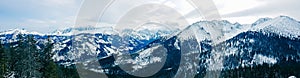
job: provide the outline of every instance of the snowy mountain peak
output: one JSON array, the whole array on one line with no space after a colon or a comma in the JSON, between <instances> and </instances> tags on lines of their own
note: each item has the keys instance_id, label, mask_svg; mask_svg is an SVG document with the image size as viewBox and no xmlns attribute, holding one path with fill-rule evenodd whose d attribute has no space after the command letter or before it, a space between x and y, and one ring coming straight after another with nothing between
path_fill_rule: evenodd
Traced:
<instances>
[{"instance_id":1,"label":"snowy mountain peak","mask_svg":"<svg viewBox=\"0 0 300 78\"><path fill-rule=\"evenodd\" d=\"M203 23L216 24L233 24L227 20L213 20L211 21L200 21L195 23L195 24L199 23Z\"/></svg>"},{"instance_id":2,"label":"snowy mountain peak","mask_svg":"<svg viewBox=\"0 0 300 78\"><path fill-rule=\"evenodd\" d=\"M22 30L20 29L12 29L10 30L5 31L1 32L0 33L3 34L25 34L27 31L23 29Z\"/></svg>"},{"instance_id":3,"label":"snowy mountain peak","mask_svg":"<svg viewBox=\"0 0 300 78\"><path fill-rule=\"evenodd\" d=\"M9 34L15 35L20 34L26 34L39 35L45 35L37 32L28 32L27 30L23 29L11 29L6 31L0 32L0 35Z\"/></svg>"},{"instance_id":4,"label":"snowy mountain peak","mask_svg":"<svg viewBox=\"0 0 300 78\"><path fill-rule=\"evenodd\" d=\"M281 16L275 18L278 18L287 20L291 20L296 21L296 20L288 16L281 15Z\"/></svg>"},{"instance_id":5,"label":"snowy mountain peak","mask_svg":"<svg viewBox=\"0 0 300 78\"><path fill-rule=\"evenodd\" d=\"M136 28L137 31L149 30L150 31L167 31L178 30L175 28L173 28L167 25L162 24L153 22L149 22L149 23L144 24Z\"/></svg>"},{"instance_id":6,"label":"snowy mountain peak","mask_svg":"<svg viewBox=\"0 0 300 78\"><path fill-rule=\"evenodd\" d=\"M274 33L285 37L292 38L299 38L300 34L300 23L292 18L291 18L287 16L281 16L277 17L268 21L258 24L250 30L255 31L261 31L265 33Z\"/></svg>"},{"instance_id":7,"label":"snowy mountain peak","mask_svg":"<svg viewBox=\"0 0 300 78\"><path fill-rule=\"evenodd\" d=\"M265 18L261 18L257 20L257 21L252 24L252 26L255 26L259 24L263 23L267 21L272 20L272 18L267 18L269 17Z\"/></svg>"},{"instance_id":8,"label":"snowy mountain peak","mask_svg":"<svg viewBox=\"0 0 300 78\"><path fill-rule=\"evenodd\" d=\"M220 42L224 41L231 38L235 36L241 32L243 32L247 30L248 28L248 26L244 26L236 22L237 23L232 23L226 20L214 20L212 21L200 21L191 25L184 30L182 31L189 31L189 33L186 33L184 36L189 36L187 34L195 33L196 34L199 41L206 39L210 39L214 41L214 44L216 44ZM181 37L184 38L186 38L185 37ZM187 37L188 38L190 37Z\"/></svg>"},{"instance_id":9,"label":"snowy mountain peak","mask_svg":"<svg viewBox=\"0 0 300 78\"><path fill-rule=\"evenodd\" d=\"M77 27L69 28L61 30L57 30L51 33L53 35L71 35L81 33L101 33L110 34L114 34L117 32L112 28L114 27L99 27L88 26L84 27Z\"/></svg>"}]
</instances>

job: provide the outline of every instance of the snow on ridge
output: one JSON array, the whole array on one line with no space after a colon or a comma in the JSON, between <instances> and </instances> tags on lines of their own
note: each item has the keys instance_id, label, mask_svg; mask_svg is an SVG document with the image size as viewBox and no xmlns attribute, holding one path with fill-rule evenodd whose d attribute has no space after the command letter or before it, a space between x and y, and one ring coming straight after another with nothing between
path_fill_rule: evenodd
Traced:
<instances>
[{"instance_id":1,"label":"snow on ridge","mask_svg":"<svg viewBox=\"0 0 300 78\"><path fill-rule=\"evenodd\" d=\"M227 40L230 39L235 36L242 32L248 31L250 29L251 25L243 25L237 22L236 23L232 23L226 20L215 20L211 21L200 21L193 24L184 30L182 31L186 31L181 33L184 33L183 38L184 39L188 39L193 36L189 35L192 34L194 34L196 37L198 41L204 40L207 39L215 40L214 43L214 44L218 44L219 43Z\"/></svg>"},{"instance_id":2,"label":"snow on ridge","mask_svg":"<svg viewBox=\"0 0 300 78\"><path fill-rule=\"evenodd\" d=\"M299 38L300 34L300 23L292 18L291 18L287 16L281 16L277 17L273 19L257 25L258 26L254 26L250 31L261 31L265 33L274 33L285 37L292 38Z\"/></svg>"},{"instance_id":3,"label":"snow on ridge","mask_svg":"<svg viewBox=\"0 0 300 78\"><path fill-rule=\"evenodd\" d=\"M90 26L86 27L83 27L69 28L62 30L57 30L49 34L50 35L67 35L67 36L83 33L88 33L93 34L97 33L112 34L116 34L117 32L111 27L95 27Z\"/></svg>"},{"instance_id":4,"label":"snow on ridge","mask_svg":"<svg viewBox=\"0 0 300 78\"><path fill-rule=\"evenodd\" d=\"M252 26L256 26L257 25L265 22L268 21L272 20L272 18L265 17L267 18L261 18L256 21L257 22L252 23Z\"/></svg>"},{"instance_id":5,"label":"snow on ridge","mask_svg":"<svg viewBox=\"0 0 300 78\"><path fill-rule=\"evenodd\" d=\"M217 40L213 42L218 43L228 40L243 32L252 31L263 31L263 33L268 33L266 34L273 33L286 37L294 39L295 38L299 38L300 36L300 22L290 17L286 16L278 16L280 17L272 18L268 18L268 17L259 19L255 22L251 24L247 24L231 23L229 21L225 20L221 20L205 21L200 21L196 23L195 23L191 25L198 26L199 26L205 29L204 30L210 34L210 37L216 36L217 38ZM212 33L212 30L207 28L207 26L216 26L220 27L220 31L219 29L212 29L218 32L221 32L221 34Z\"/></svg>"},{"instance_id":6,"label":"snow on ridge","mask_svg":"<svg viewBox=\"0 0 300 78\"><path fill-rule=\"evenodd\" d=\"M204 39L200 36L204 34L207 38L211 39L216 40L216 43L222 42L227 40L243 32L250 31L262 31L265 33L275 33L286 37L295 38L299 38L300 34L300 23L292 18L291 18L287 16L278 16L280 17L272 18L261 18L252 24L246 25L241 24L237 23L230 23L229 21L225 20L200 21L195 23L190 26L189 25L186 29L192 29L196 27L190 27L193 26L200 26L195 28L199 29L203 29L205 31L199 30L195 30L198 32L186 30L189 31L185 33L187 38L189 34L195 33L193 34L200 35L196 36L202 40ZM2 34L9 34L20 33L25 34L44 35L53 35L70 36L75 34L84 33L89 33L93 34L97 33L110 34L127 35L125 34L119 34L124 32L121 32L116 31L113 27L107 27L109 26L104 27L100 27L86 26L88 27L67 28L69 29L61 30L57 30L52 33L44 34L43 34L36 32L29 32L23 29L17 29L0 32L0 36ZM176 30L178 29L171 30L173 29L167 26L160 26L160 24L155 24L150 23L143 26L135 30L131 31L129 32L137 32L133 34L139 34L144 38L149 39L147 35L156 35L158 34L162 36L172 36L176 35L181 32L176 32L179 31L185 31L185 29L182 30ZM218 26L216 27L220 29L213 28L209 28L212 26ZM131 34L126 34L129 35L133 35ZM205 35L210 34L207 36ZM153 27L155 28L150 28ZM166 32L169 31L171 32ZM213 32L216 31L218 32ZM152 33L155 32L157 33ZM222 33L217 33L220 32ZM147 33L149 34L144 34Z\"/></svg>"},{"instance_id":7,"label":"snow on ridge","mask_svg":"<svg viewBox=\"0 0 300 78\"><path fill-rule=\"evenodd\" d=\"M39 35L44 35L46 34L42 34L37 32L28 32L27 30L21 29L11 29L6 31L0 32L0 35L9 34L26 34Z\"/></svg>"}]
</instances>

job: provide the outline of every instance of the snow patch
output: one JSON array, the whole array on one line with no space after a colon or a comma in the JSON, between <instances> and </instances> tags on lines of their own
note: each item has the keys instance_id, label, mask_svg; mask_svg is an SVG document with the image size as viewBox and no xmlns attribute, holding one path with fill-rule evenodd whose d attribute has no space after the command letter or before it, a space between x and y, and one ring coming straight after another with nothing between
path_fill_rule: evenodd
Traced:
<instances>
[{"instance_id":1,"label":"snow patch","mask_svg":"<svg viewBox=\"0 0 300 78\"><path fill-rule=\"evenodd\" d=\"M266 56L259 54L255 54L253 57L252 63L262 64L266 63L269 64L273 64L277 63L277 60L275 58Z\"/></svg>"}]
</instances>

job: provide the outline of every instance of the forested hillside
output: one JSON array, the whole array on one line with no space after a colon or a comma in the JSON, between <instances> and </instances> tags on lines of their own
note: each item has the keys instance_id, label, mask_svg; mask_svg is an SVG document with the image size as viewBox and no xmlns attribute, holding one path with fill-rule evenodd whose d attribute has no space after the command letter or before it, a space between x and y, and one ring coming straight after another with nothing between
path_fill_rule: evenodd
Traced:
<instances>
[{"instance_id":1,"label":"forested hillside","mask_svg":"<svg viewBox=\"0 0 300 78\"><path fill-rule=\"evenodd\" d=\"M41 78L68 78L72 77L73 78L78 78L79 76L77 73L75 65L67 66L59 65L57 62L56 64L52 58L54 54L52 50L53 50L53 44L50 40L50 39L44 41L47 43L37 43L32 35L23 35L19 34L21 35L17 35L17 38L15 42L9 43L2 43L2 41L0 41L1 45L0 46L0 67L1 71L0 72L0 77L5 77L26 78L30 78L34 77ZM41 46L36 46L39 45Z\"/></svg>"}]
</instances>

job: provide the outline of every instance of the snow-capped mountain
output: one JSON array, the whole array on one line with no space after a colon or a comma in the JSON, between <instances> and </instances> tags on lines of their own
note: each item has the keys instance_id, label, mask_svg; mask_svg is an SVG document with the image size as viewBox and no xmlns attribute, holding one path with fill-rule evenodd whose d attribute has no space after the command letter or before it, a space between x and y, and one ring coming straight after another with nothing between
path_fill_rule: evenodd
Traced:
<instances>
[{"instance_id":1,"label":"snow-capped mountain","mask_svg":"<svg viewBox=\"0 0 300 78\"><path fill-rule=\"evenodd\" d=\"M197 74L201 76L209 74L208 71L221 71L237 69L247 67L253 67L265 64L271 65L294 62L299 63L300 59L300 23L294 19L286 16L280 16L275 18L262 18L251 24L247 24L231 23L225 20L201 21L195 23L182 30L170 28L156 24L146 24L134 29L126 29L122 31L115 31L112 27L102 28L95 28L91 27L83 28L70 28L65 30L57 31L51 34L47 34L29 33L24 30L13 30L1 32L0 39L8 43L17 38L16 34L29 34L34 35L38 42L50 38L55 43L53 52L55 53L53 59L59 63L65 65L76 64L83 68L82 69L99 73L104 73L109 75L130 76L130 74L139 73L145 73L144 69L151 69L154 65L158 66L162 65L161 70L157 71L158 73L154 73L153 77L192 77ZM123 68L128 68L127 70L123 70ZM151 29L147 28L154 27Z\"/></svg>"},{"instance_id":2,"label":"snow-capped mountain","mask_svg":"<svg viewBox=\"0 0 300 78\"><path fill-rule=\"evenodd\" d=\"M268 64L274 64L284 62L291 60L293 61L300 62L300 40L298 39L293 39L277 34L266 34L259 32L252 31L248 31L240 34L233 38L221 43L215 46L217 47L216 52L220 53L222 57L216 58L222 60L223 60L223 67L226 69L231 69L241 67L251 66L256 65L260 65L265 63Z\"/></svg>"},{"instance_id":3,"label":"snow-capped mountain","mask_svg":"<svg viewBox=\"0 0 300 78\"><path fill-rule=\"evenodd\" d=\"M73 35L81 33L91 33L95 34L96 33L111 34L117 34L117 30L116 32L112 27L97 27L89 26L86 26L82 27L78 27L68 28L61 30L56 30L49 34L54 35Z\"/></svg>"},{"instance_id":4,"label":"snow-capped mountain","mask_svg":"<svg viewBox=\"0 0 300 78\"><path fill-rule=\"evenodd\" d=\"M22 29L11 29L6 31L0 32L0 36L1 35L3 36L1 37L0 38L0 39L4 40L9 39L16 39L16 36L19 34L30 34L43 36L46 34L42 34L37 32L30 32L26 30ZM7 35L5 36L2 35Z\"/></svg>"},{"instance_id":5,"label":"snow-capped mountain","mask_svg":"<svg viewBox=\"0 0 300 78\"><path fill-rule=\"evenodd\" d=\"M178 31L179 30L167 30L156 27L160 29L161 30L149 30L145 29L133 30L129 29L125 30L120 33L116 31L111 27L98 28L94 27L81 27L77 28L69 28L64 30L58 31L59 30L52 32L54 33L46 34L41 34L34 32L28 32L25 30L20 30L18 29L1 32L0 39L6 42L10 42L18 40L17 35L19 34L30 35L34 35L34 36L37 41L41 41L45 40L49 38L55 43L54 48L54 52L56 53L53 58L56 61L63 63L68 63L76 61L86 61L91 59L91 57L94 59L99 59L104 58L113 54L120 54L130 52L128 53L133 53L138 50L147 45L151 42L158 39Z\"/></svg>"},{"instance_id":6,"label":"snow-capped mountain","mask_svg":"<svg viewBox=\"0 0 300 78\"><path fill-rule=\"evenodd\" d=\"M101 69L98 69L98 71L107 69L107 71L102 71L102 73L111 74L109 75L117 74L122 75L119 73L112 73L115 72L123 72L123 75L127 76L123 70L117 67L117 66L121 64L129 66L126 68L132 68L131 72L141 72L142 68L146 68L154 64L158 63L165 62L165 64L159 72L153 76L171 77L163 75L167 72L172 73L180 73L172 76L181 77L191 77L196 74L200 74L205 75L207 71L229 70L234 69L248 67L254 67L259 65L268 64L271 66L275 64L288 63L292 61L299 62L300 57L299 56L300 41L285 36L281 34L275 33L271 33L267 34L259 30L255 31L250 27L256 27L256 26L246 25L248 26L237 24L239 23L232 24L228 22L224 21L201 21L189 26L177 34L170 37L166 37L152 42L148 45L143 48L136 53L132 54L133 58L118 58L119 61L113 61L114 57L110 57L105 63L100 61L101 66L105 68ZM223 41L221 41L215 45L212 45L213 43L211 35L213 35L208 28L204 27L212 25L224 26L222 30L224 35L220 35L219 40L226 39ZM155 51L150 52L152 56L147 55L143 52L149 53L148 49L151 49L151 47L156 47L152 45L164 46L165 50L167 50L167 54L162 56L155 56ZM263 24L261 20L257 20L262 23L255 22L258 26ZM157 59L161 59L161 61L157 61ZM285 18L283 17L276 17L279 18ZM294 20L289 22L295 22ZM227 36L233 36L231 37L225 37ZM101 60L105 61L105 59Z\"/></svg>"},{"instance_id":7,"label":"snow-capped mountain","mask_svg":"<svg viewBox=\"0 0 300 78\"><path fill-rule=\"evenodd\" d=\"M299 29L300 31L300 23L294 19L286 16L280 16L278 17L277 17L271 20L268 20L257 25L252 28L253 31L261 31L267 33L267 34L270 33L280 34L282 36L292 38L299 38L300 34Z\"/></svg>"},{"instance_id":8,"label":"snow-capped mountain","mask_svg":"<svg viewBox=\"0 0 300 78\"><path fill-rule=\"evenodd\" d=\"M272 18L261 18L259 19L250 26L255 26L259 24L263 23L267 21L272 20Z\"/></svg>"}]
</instances>

